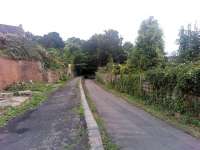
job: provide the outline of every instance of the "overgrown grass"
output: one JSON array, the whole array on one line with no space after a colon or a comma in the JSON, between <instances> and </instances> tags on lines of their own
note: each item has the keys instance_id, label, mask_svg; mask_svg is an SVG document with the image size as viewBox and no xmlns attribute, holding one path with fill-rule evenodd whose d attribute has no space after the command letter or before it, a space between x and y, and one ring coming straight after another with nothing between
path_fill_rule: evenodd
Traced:
<instances>
[{"instance_id":1,"label":"overgrown grass","mask_svg":"<svg viewBox=\"0 0 200 150\"><path fill-rule=\"evenodd\" d=\"M119 150L119 147L113 142L111 138L108 134L106 130L104 121L103 120L99 115L97 111L96 107L90 96L88 91L84 84L83 83L83 88L85 92L86 98L88 102L90 108L94 116L99 128L102 139L103 145L105 150Z\"/></svg>"},{"instance_id":2,"label":"overgrown grass","mask_svg":"<svg viewBox=\"0 0 200 150\"><path fill-rule=\"evenodd\" d=\"M0 127L5 126L9 120L24 113L29 110L36 108L38 106L47 99L49 93L52 92L60 87L64 85L65 82L59 82L54 84L36 83L30 84L26 84L26 86L19 88L20 86L19 87L15 85L12 87L10 87L10 90L13 91L21 90L25 90L29 89L29 90L33 91L33 94L30 100L25 101L24 103L19 106L15 107L8 107L4 109L3 114L0 115ZM18 87L19 89L16 88Z\"/></svg>"},{"instance_id":3,"label":"overgrown grass","mask_svg":"<svg viewBox=\"0 0 200 150\"><path fill-rule=\"evenodd\" d=\"M106 90L117 96L121 97L129 103L135 106L140 108L158 118L176 127L183 130L185 132L197 138L200 138L200 130L199 121L194 119L192 123L192 121L188 121L188 119L192 119L190 117L186 115L182 115L178 118L176 117L170 112L159 105L155 105L146 103L145 102L142 98L134 96L129 95L125 93L120 92L115 89L111 88L113 87L108 85L110 84L105 85L99 82L95 82L99 85Z\"/></svg>"}]
</instances>

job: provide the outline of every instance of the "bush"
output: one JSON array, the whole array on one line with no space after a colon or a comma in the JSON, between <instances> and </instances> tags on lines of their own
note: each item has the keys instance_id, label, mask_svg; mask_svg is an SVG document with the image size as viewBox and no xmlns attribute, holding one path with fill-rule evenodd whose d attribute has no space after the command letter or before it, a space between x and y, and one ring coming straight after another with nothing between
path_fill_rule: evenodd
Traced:
<instances>
[{"instance_id":1,"label":"bush","mask_svg":"<svg viewBox=\"0 0 200 150\"><path fill-rule=\"evenodd\" d=\"M137 96L142 96L145 101L145 103L149 104L160 105L164 109L166 109L172 112L178 112L192 115L197 117L200 113L200 73L200 62L193 64L191 63L187 64L169 65L164 68L156 68L147 71L142 74L137 71L132 72L127 72L126 66L122 66L122 68L118 65L114 65L111 73L114 77L111 83L110 81L111 86L121 92L128 93L126 94ZM143 90L143 86L142 86L144 82L148 83L152 89L148 92ZM102 82L102 75L97 73L97 79Z\"/></svg>"},{"instance_id":2,"label":"bush","mask_svg":"<svg viewBox=\"0 0 200 150\"><path fill-rule=\"evenodd\" d=\"M113 84L113 87L121 92L127 93L131 95L140 95L140 75L138 74L134 74L124 75L125 74L121 75L113 81L112 86Z\"/></svg>"},{"instance_id":3,"label":"bush","mask_svg":"<svg viewBox=\"0 0 200 150\"><path fill-rule=\"evenodd\" d=\"M95 76L96 74L96 80L101 83L103 84L107 84L104 82L103 76L102 78L102 73L98 72L96 72Z\"/></svg>"},{"instance_id":4,"label":"bush","mask_svg":"<svg viewBox=\"0 0 200 150\"><path fill-rule=\"evenodd\" d=\"M176 112L187 113L191 113L195 115L198 115L200 107L199 104L200 102L196 99L200 94L199 95L200 87L200 75L200 68L195 66L193 65L195 64L179 64L181 65L171 67L167 67L163 69L159 68L152 70L146 72L146 81L147 81L152 85L154 89L153 93L151 97L153 103L159 104L168 109L172 110ZM148 95L147 98L149 98Z\"/></svg>"},{"instance_id":5,"label":"bush","mask_svg":"<svg viewBox=\"0 0 200 150\"><path fill-rule=\"evenodd\" d=\"M67 75L63 74L62 76L61 74L60 80L63 81L67 81L69 78Z\"/></svg>"},{"instance_id":6,"label":"bush","mask_svg":"<svg viewBox=\"0 0 200 150\"><path fill-rule=\"evenodd\" d=\"M17 59L32 60L43 60L44 57L47 57L47 54L44 49L37 44L37 43L27 39L23 37L7 36L6 39L1 39L1 36L0 39L0 43L1 41L1 40L5 40L4 43L6 43L2 46L0 46L1 55L4 55L9 57L13 59Z\"/></svg>"}]
</instances>

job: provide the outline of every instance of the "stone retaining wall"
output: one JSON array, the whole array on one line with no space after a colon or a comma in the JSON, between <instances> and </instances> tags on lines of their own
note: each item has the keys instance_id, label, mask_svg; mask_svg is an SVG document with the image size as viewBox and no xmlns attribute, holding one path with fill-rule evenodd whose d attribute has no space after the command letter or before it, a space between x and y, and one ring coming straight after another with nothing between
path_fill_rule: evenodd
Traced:
<instances>
[{"instance_id":1,"label":"stone retaining wall","mask_svg":"<svg viewBox=\"0 0 200 150\"><path fill-rule=\"evenodd\" d=\"M0 58L0 89L2 89L14 83L19 82L32 80L33 81L43 81L43 77L41 63L38 61L30 61L20 60L20 61L4 58Z\"/></svg>"},{"instance_id":2,"label":"stone retaining wall","mask_svg":"<svg viewBox=\"0 0 200 150\"><path fill-rule=\"evenodd\" d=\"M0 58L0 90L1 90L7 87L12 84L13 84L17 82L24 82L32 80L33 81L41 81L54 82L54 81L59 79L58 74L52 72L52 71L48 72L44 71L40 62L38 61L17 60L14 60L6 58Z\"/></svg>"}]
</instances>

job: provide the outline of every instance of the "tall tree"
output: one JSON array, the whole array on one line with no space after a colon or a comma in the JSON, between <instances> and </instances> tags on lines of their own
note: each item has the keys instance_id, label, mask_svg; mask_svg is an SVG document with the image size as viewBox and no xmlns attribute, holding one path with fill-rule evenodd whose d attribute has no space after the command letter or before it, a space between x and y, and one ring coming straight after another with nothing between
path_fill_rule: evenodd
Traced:
<instances>
[{"instance_id":1,"label":"tall tree","mask_svg":"<svg viewBox=\"0 0 200 150\"><path fill-rule=\"evenodd\" d=\"M126 54L123 50L122 46L122 42L123 38L121 37L120 36L118 31L111 29L110 30L106 30L104 35L105 39L105 42L107 46L107 48L109 52L109 54L107 58L107 62L106 63L108 62L109 55L111 55L112 56L115 63L123 63L126 59Z\"/></svg>"},{"instance_id":2,"label":"tall tree","mask_svg":"<svg viewBox=\"0 0 200 150\"><path fill-rule=\"evenodd\" d=\"M153 67L158 65L160 62L164 61L164 48L163 33L160 27L159 26L158 21L153 17L149 17L149 18L143 21L140 27L138 34L139 34L137 39L135 49L132 53L130 57L130 61L134 67L142 70L146 70Z\"/></svg>"},{"instance_id":3,"label":"tall tree","mask_svg":"<svg viewBox=\"0 0 200 150\"><path fill-rule=\"evenodd\" d=\"M80 39L81 38L72 37L70 39L69 37L65 43L66 48L69 49L70 52L72 53L76 53L76 52L81 50L85 41Z\"/></svg>"},{"instance_id":4,"label":"tall tree","mask_svg":"<svg viewBox=\"0 0 200 150\"><path fill-rule=\"evenodd\" d=\"M114 62L119 63L123 63L126 59L126 54L122 48L122 39L119 35L118 31L110 29L105 31L104 34L96 34L94 35L88 40L86 45L87 45L85 49L89 50L90 51L94 53L92 54L96 54L98 65L99 66L105 66L107 63L110 55L111 57L112 55Z\"/></svg>"},{"instance_id":5,"label":"tall tree","mask_svg":"<svg viewBox=\"0 0 200 150\"><path fill-rule=\"evenodd\" d=\"M197 26L196 27L195 25L193 30L191 25L188 25L187 29L184 29L184 27L181 27L181 29L179 33L179 39L177 41L179 45L178 54L179 61L183 62L188 61L193 61L197 60L200 56L200 32Z\"/></svg>"},{"instance_id":6,"label":"tall tree","mask_svg":"<svg viewBox=\"0 0 200 150\"><path fill-rule=\"evenodd\" d=\"M41 39L40 37L39 43L46 48L56 48L60 49L64 48L65 45L62 39L59 34L60 33L55 32L51 32L46 35L44 35Z\"/></svg>"},{"instance_id":7,"label":"tall tree","mask_svg":"<svg viewBox=\"0 0 200 150\"><path fill-rule=\"evenodd\" d=\"M77 67L76 68L80 74L83 73L87 74L96 71L97 67L100 66L105 66L108 62L110 57L112 57L113 61L116 63L122 63L127 59L127 55L122 47L122 39L119 35L118 31L114 30L110 29L112 30L107 30L102 34L94 34L89 40L82 42L83 41L77 38L71 38L66 41L66 48L68 48L72 53L75 52L74 55L74 63L75 63Z\"/></svg>"}]
</instances>

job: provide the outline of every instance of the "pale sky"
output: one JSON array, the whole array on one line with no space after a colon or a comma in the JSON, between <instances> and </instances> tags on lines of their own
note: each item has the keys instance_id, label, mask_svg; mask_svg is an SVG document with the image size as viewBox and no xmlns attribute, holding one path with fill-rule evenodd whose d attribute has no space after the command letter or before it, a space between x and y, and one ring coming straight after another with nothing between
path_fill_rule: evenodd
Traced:
<instances>
[{"instance_id":1,"label":"pale sky","mask_svg":"<svg viewBox=\"0 0 200 150\"><path fill-rule=\"evenodd\" d=\"M25 31L29 31L37 35L42 35L54 31L59 32L63 39L64 40L73 36L78 37L85 40L95 33L101 33L107 29L113 29L118 30L120 34L124 39L126 41L130 41L134 44L139 27L142 21L150 16L154 16L158 21L164 33L165 47L165 51L169 54L178 48L174 41L177 39L178 32L181 26L190 23L200 22L200 0L0 0L0 24L18 25L22 24Z\"/></svg>"}]
</instances>

